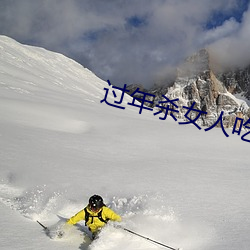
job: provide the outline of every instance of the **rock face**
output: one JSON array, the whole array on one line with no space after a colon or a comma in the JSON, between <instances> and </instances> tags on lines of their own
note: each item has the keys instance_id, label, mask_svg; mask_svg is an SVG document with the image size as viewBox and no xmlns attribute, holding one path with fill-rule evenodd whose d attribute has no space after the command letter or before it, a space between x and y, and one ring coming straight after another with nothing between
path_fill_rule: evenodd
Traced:
<instances>
[{"instance_id":1,"label":"rock face","mask_svg":"<svg viewBox=\"0 0 250 250\"><path fill-rule=\"evenodd\" d=\"M179 113L174 112L175 117L178 119L186 119L185 115L188 110L182 106L190 107L195 102L194 108L206 112L206 115L202 115L196 122L197 124L209 127L215 123L223 110L223 123L226 128L235 126L234 125L236 117L243 118L246 122L250 116L250 109L245 101L235 97L233 94L240 94L246 98L250 98L250 67L244 70L232 71L225 73L215 74L211 68L209 54L207 50L203 49L186 60L177 70L177 77L171 86L167 86L155 87L148 91L150 93L155 95L153 107L157 105L158 101L162 101L166 100L161 96L164 95L171 100L178 98L180 100L177 102ZM192 111L188 116L194 118L197 116L198 112ZM177 110L172 104L170 108ZM170 105L166 102L165 106Z\"/></svg>"},{"instance_id":2,"label":"rock face","mask_svg":"<svg viewBox=\"0 0 250 250\"><path fill-rule=\"evenodd\" d=\"M232 70L225 72L221 74L218 74L218 79L224 83L228 91L233 94L240 94L247 99L250 100L250 66L249 66L244 69L240 69Z\"/></svg>"}]
</instances>

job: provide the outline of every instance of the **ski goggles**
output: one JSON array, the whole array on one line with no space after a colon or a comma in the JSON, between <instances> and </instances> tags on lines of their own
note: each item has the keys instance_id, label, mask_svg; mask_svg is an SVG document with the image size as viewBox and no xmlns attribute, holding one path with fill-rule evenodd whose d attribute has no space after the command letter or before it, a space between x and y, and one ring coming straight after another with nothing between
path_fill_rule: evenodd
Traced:
<instances>
[{"instance_id":1,"label":"ski goggles","mask_svg":"<svg viewBox=\"0 0 250 250\"><path fill-rule=\"evenodd\" d=\"M101 208L96 206L90 205L89 207L91 211L96 212L100 210Z\"/></svg>"}]
</instances>

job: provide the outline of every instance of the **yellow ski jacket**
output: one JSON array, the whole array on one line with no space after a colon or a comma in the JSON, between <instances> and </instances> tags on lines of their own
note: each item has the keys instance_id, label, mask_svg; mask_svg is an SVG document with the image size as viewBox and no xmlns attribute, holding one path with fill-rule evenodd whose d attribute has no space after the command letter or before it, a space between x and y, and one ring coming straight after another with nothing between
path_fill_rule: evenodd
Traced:
<instances>
[{"instance_id":1,"label":"yellow ski jacket","mask_svg":"<svg viewBox=\"0 0 250 250\"><path fill-rule=\"evenodd\" d=\"M85 221L86 224L92 233L94 233L96 232L106 224L105 221L111 220L120 222L121 221L121 217L112 210L109 208L105 206L103 206L99 211L95 212L91 211L88 207L85 208L89 214L89 217L87 221ZM81 220L85 220L85 210L83 209L73 216L67 221L67 224L69 224L73 225L80 221ZM98 215L102 214L101 215L102 220L101 221L98 217Z\"/></svg>"}]
</instances>

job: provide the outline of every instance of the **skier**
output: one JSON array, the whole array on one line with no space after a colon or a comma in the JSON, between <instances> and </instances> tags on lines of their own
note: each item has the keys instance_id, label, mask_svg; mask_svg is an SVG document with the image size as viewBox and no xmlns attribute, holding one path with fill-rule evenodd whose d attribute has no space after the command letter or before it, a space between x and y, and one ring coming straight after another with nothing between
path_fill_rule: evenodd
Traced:
<instances>
[{"instance_id":1,"label":"skier","mask_svg":"<svg viewBox=\"0 0 250 250\"><path fill-rule=\"evenodd\" d=\"M86 207L70 218L67 222L67 224L71 225L75 224L81 220L85 220L85 224L89 229L92 233L92 238L94 239L97 235L101 228L105 226L105 225L109 220L121 222L121 217L112 210L110 208L106 207L101 196L97 195L94 195L89 198L89 203Z\"/></svg>"}]
</instances>

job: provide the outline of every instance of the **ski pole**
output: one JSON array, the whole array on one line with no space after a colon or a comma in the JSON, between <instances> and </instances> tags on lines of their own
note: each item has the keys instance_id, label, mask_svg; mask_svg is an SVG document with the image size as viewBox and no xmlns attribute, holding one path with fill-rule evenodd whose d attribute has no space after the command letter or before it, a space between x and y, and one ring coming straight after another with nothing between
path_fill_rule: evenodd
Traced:
<instances>
[{"instance_id":1,"label":"ski pole","mask_svg":"<svg viewBox=\"0 0 250 250\"><path fill-rule=\"evenodd\" d=\"M42 224L42 223L37 220L37 223L43 227L45 229L43 230L48 230L48 228Z\"/></svg>"},{"instance_id":2,"label":"ski pole","mask_svg":"<svg viewBox=\"0 0 250 250\"><path fill-rule=\"evenodd\" d=\"M124 230L130 233L145 239L152 242L167 248L173 250L181 250L178 248L174 248L166 245L162 243L156 241L144 236L130 230L125 228L121 228Z\"/></svg>"}]
</instances>

